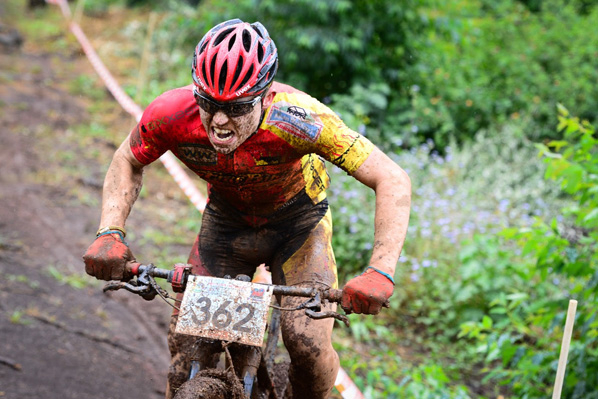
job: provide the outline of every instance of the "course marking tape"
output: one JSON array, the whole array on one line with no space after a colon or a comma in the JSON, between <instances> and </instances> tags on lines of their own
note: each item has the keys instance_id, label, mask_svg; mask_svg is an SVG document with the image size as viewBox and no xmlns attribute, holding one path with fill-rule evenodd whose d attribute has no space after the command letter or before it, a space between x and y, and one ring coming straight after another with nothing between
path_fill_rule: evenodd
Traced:
<instances>
[{"instance_id":1,"label":"course marking tape","mask_svg":"<svg viewBox=\"0 0 598 399\"><path fill-rule=\"evenodd\" d=\"M102 62L89 41L78 24L71 20L71 12L65 0L45 0L49 3L58 5L66 19L70 21L69 28L78 40L90 62L110 92L125 111L134 116L137 121L141 119L143 111L123 90ZM205 197L198 189L191 179L178 162L172 153L166 152L160 158L161 161L172 176L176 182L199 212L203 213L207 201Z\"/></svg>"},{"instance_id":2,"label":"course marking tape","mask_svg":"<svg viewBox=\"0 0 598 399\"><path fill-rule=\"evenodd\" d=\"M46 0L47 3L53 4L59 6L64 16L69 22L69 28L81 45L88 59L111 93L124 110L134 116L138 122L141 118L143 111L123 90L102 62L80 27L76 22L71 21L72 14L66 0ZM159 157L162 163L195 207L203 214L207 201L205 197L197 188L186 172L182 168L172 153L168 152ZM364 399L363 395L347 373L340 366L335 382L335 386L344 399ZM264 280L268 282L269 276L263 276Z\"/></svg>"},{"instance_id":3,"label":"course marking tape","mask_svg":"<svg viewBox=\"0 0 598 399\"><path fill-rule=\"evenodd\" d=\"M363 394L359 390L359 389L346 372L340 367L335 381L335 386L341 395L345 399L364 399Z\"/></svg>"}]
</instances>

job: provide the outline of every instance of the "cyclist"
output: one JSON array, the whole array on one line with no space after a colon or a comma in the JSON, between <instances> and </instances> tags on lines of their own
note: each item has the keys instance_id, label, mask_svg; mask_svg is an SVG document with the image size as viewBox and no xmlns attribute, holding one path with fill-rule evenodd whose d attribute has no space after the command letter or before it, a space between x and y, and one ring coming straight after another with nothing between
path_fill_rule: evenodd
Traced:
<instances>
[{"instance_id":1,"label":"cyclist","mask_svg":"<svg viewBox=\"0 0 598 399\"><path fill-rule=\"evenodd\" d=\"M349 129L333 111L303 92L274 81L278 66L277 48L263 25L258 22L251 24L236 19L221 23L207 32L196 47L192 63L193 84L163 93L148 106L139 122L115 153L105 179L100 229L84 256L86 272L101 280L129 279L124 264L135 259L125 241L125 222L141 188L143 168L169 150L208 184L208 200L200 230L189 257L195 274L217 276L244 274L253 275L258 265L267 263L276 284L337 286L336 266L331 244L331 217L325 190L330 183L323 160L330 161L376 192L375 235L371 261L362 274L350 280L344 287L342 306L348 312L377 314L386 300L392 295L394 286L393 274L405 238L409 216L411 192L409 177L401 168L363 136ZM314 320L298 312L282 312L282 336L291 358L289 381L293 398L323 398L328 396L334 384L339 365L338 356L331 344L333 319ZM169 346L172 356L167 398L186 380L189 368L189 337L173 333L177 315L174 311L169 334ZM282 307L296 306L301 299L283 298Z\"/></svg>"}]
</instances>

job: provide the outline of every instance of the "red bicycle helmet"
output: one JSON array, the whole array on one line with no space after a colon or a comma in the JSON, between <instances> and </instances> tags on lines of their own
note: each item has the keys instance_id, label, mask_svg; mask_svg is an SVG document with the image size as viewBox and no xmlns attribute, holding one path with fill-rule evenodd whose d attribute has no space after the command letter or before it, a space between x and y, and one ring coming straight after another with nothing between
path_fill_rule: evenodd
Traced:
<instances>
[{"instance_id":1,"label":"red bicycle helmet","mask_svg":"<svg viewBox=\"0 0 598 399\"><path fill-rule=\"evenodd\" d=\"M196 47L192 63L192 74L195 85L217 101L229 101L240 97L255 96L264 92L272 82L278 67L278 59L277 50L265 27L259 21L252 24L244 22L239 19L234 19L219 24L206 33Z\"/></svg>"}]
</instances>

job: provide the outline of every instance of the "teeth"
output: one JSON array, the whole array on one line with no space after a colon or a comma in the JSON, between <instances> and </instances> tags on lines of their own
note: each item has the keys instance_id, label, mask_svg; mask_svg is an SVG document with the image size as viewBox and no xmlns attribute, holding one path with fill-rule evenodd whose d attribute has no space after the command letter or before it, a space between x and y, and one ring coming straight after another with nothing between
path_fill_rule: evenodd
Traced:
<instances>
[{"instance_id":1,"label":"teeth","mask_svg":"<svg viewBox=\"0 0 598 399\"><path fill-rule=\"evenodd\" d=\"M214 127L214 131L217 133L222 134L226 134L231 132L231 131L226 129L222 129Z\"/></svg>"},{"instance_id":2,"label":"teeth","mask_svg":"<svg viewBox=\"0 0 598 399\"><path fill-rule=\"evenodd\" d=\"M222 129L214 127L215 128L213 128L216 135L219 139L225 139L231 136L232 135L232 131L227 129Z\"/></svg>"}]
</instances>

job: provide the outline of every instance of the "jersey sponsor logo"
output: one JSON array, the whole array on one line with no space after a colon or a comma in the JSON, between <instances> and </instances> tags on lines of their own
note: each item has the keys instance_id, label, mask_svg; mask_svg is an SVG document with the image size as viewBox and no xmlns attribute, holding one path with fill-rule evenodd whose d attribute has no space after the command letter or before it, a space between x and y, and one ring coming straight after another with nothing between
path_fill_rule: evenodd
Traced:
<instances>
[{"instance_id":1,"label":"jersey sponsor logo","mask_svg":"<svg viewBox=\"0 0 598 399\"><path fill-rule=\"evenodd\" d=\"M319 137L324 126L316 115L316 118L310 111L298 106L294 106L287 103L282 102L273 105L270 113L268 116L267 123L274 125L284 131L300 138L315 142Z\"/></svg>"},{"instance_id":2,"label":"jersey sponsor logo","mask_svg":"<svg viewBox=\"0 0 598 399\"><path fill-rule=\"evenodd\" d=\"M311 173L313 183L317 188L320 192L326 189L327 185L322 178L323 174L324 175L328 176L327 173L324 162L321 158L318 157L319 162L316 161L313 156L310 156L309 163L309 169Z\"/></svg>"},{"instance_id":3,"label":"jersey sponsor logo","mask_svg":"<svg viewBox=\"0 0 598 399\"><path fill-rule=\"evenodd\" d=\"M307 114L306 110L300 107L296 106L289 106L287 110L288 113L292 115L296 116L304 120L307 118Z\"/></svg>"},{"instance_id":4,"label":"jersey sponsor logo","mask_svg":"<svg viewBox=\"0 0 598 399\"><path fill-rule=\"evenodd\" d=\"M159 118L154 119L146 123L142 128L145 132L145 126L147 126L147 129L151 131L163 125L167 125L172 122L179 120L183 118L187 115L196 112L197 108L195 104L186 109L178 111L175 113Z\"/></svg>"},{"instance_id":5,"label":"jersey sponsor logo","mask_svg":"<svg viewBox=\"0 0 598 399\"><path fill-rule=\"evenodd\" d=\"M191 143L182 143L178 145L178 152L182 160L190 163L196 165L215 165L218 160L218 155L216 151L209 146L199 144Z\"/></svg>"},{"instance_id":6,"label":"jersey sponsor logo","mask_svg":"<svg viewBox=\"0 0 598 399\"><path fill-rule=\"evenodd\" d=\"M256 301L263 301L264 297L265 289L263 288L252 288L250 296L250 299Z\"/></svg>"},{"instance_id":7,"label":"jersey sponsor logo","mask_svg":"<svg viewBox=\"0 0 598 399\"><path fill-rule=\"evenodd\" d=\"M196 173L203 179L212 184L219 183L231 185L240 185L262 183L276 181L288 176L288 171L285 171L277 173L257 173L235 174L212 171L201 170L197 170Z\"/></svg>"},{"instance_id":8,"label":"jersey sponsor logo","mask_svg":"<svg viewBox=\"0 0 598 399\"><path fill-rule=\"evenodd\" d=\"M283 158L282 157L274 156L253 156L254 161L256 166L265 166L278 165L284 162Z\"/></svg>"}]
</instances>

